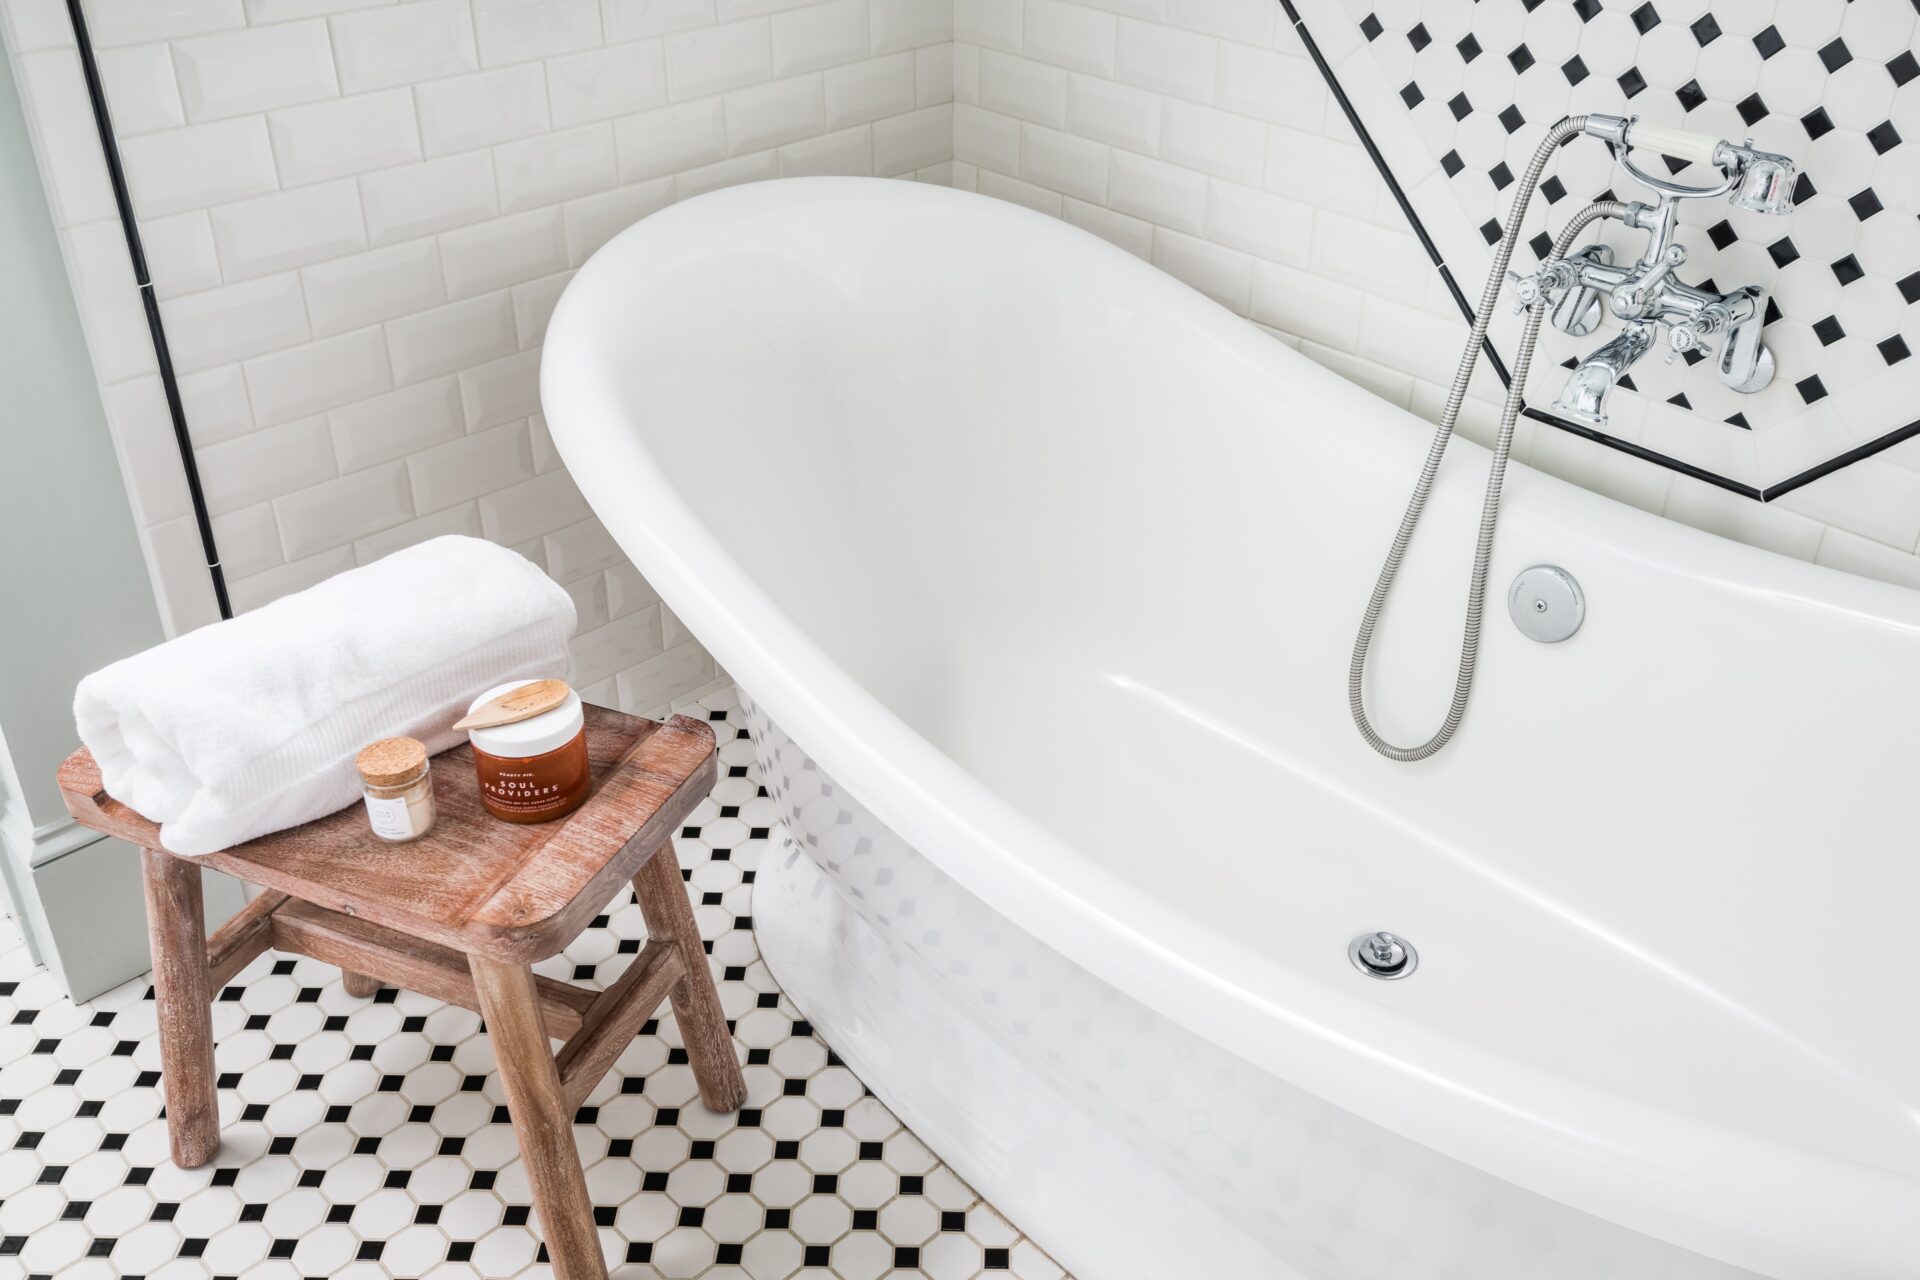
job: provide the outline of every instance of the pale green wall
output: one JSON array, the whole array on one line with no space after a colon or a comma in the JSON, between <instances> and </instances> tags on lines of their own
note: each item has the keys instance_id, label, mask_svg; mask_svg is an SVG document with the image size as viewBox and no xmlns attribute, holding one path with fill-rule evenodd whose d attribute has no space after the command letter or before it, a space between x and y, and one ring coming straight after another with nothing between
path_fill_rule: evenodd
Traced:
<instances>
[{"instance_id":1,"label":"pale green wall","mask_svg":"<svg viewBox=\"0 0 1920 1280\"><path fill-rule=\"evenodd\" d=\"M26 805L39 824L63 812L49 769L38 767L58 742L72 739L71 692L77 677L121 655L158 642L163 636L129 506L9 66L0 62L0 260L0 382L4 463L0 469L0 641L0 721L13 748Z\"/></svg>"},{"instance_id":2,"label":"pale green wall","mask_svg":"<svg viewBox=\"0 0 1920 1280\"><path fill-rule=\"evenodd\" d=\"M36 953L82 999L147 968L136 851L72 827L54 784L54 768L77 744L71 713L72 690L81 676L121 656L161 642L161 624L8 61L0 56L0 363L0 622L0 749L10 758L0 766L0 843L9 896ZM208 905L212 915L239 902L231 881Z\"/></svg>"}]
</instances>

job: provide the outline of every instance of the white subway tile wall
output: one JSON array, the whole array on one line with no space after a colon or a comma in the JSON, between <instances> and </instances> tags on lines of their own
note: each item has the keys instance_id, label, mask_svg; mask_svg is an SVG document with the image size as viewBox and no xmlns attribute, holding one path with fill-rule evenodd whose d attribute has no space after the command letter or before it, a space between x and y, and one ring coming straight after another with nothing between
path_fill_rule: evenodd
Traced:
<instances>
[{"instance_id":1,"label":"white subway tile wall","mask_svg":"<svg viewBox=\"0 0 1920 1280\"><path fill-rule=\"evenodd\" d=\"M1641 362L1627 395L1667 401L1738 427L1744 449L1727 450L1725 432L1703 437L1726 460L1695 457L1688 440L1654 433L1641 442L1751 483L1770 486L1912 422L1920 377L1912 346L1920 340L1920 275L1920 150L1909 138L1920 112L1920 68L1912 49L1917 20L1912 0L1661 0L1660 4L1539 6L1524 0L1424 0L1415 8L1345 0L1345 12L1365 37L1365 57L1344 64L1350 92L1376 138L1395 138L1411 171L1443 170L1442 190L1423 187L1415 207L1457 271L1484 275L1488 240L1507 222L1513 182L1551 121L1572 111L1633 112L1650 123L1738 139L1791 156L1800 170L1791 217L1767 217L1705 199L1680 206L1685 279L1761 285L1769 295L1766 340L1780 367L1770 385L1754 395L1734 392L1718 380L1713 362ZM1589 142L1568 147L1552 167L1565 190L1549 187L1527 216L1517 267L1525 272L1573 201L1610 184L1639 195L1645 188L1619 174L1605 149ZM1545 332L1548 366L1586 354L1591 341ZM1640 233L1610 225L1598 235L1619 254L1640 252ZM1700 184L1711 175L1682 169L1678 181Z\"/></svg>"},{"instance_id":2,"label":"white subway tile wall","mask_svg":"<svg viewBox=\"0 0 1920 1280\"><path fill-rule=\"evenodd\" d=\"M720 674L631 568L565 476L537 410L537 361L547 318L571 271L621 228L671 202L727 183L813 173L874 173L950 182L1069 220L1176 275L1320 362L1422 416L1437 417L1466 326L1276 0L179 0L87 0L236 603L243 608L444 531L486 535L529 554L582 604L581 673L593 696L648 710ZM56 0L0 0L4 28L163 608L176 630L208 619L211 601L65 18ZM1515 456L1621 500L1724 535L1888 581L1920 585L1920 446L1909 443L1766 506L1526 421ZM1736 446L1724 424L1659 402L1615 412L1623 437L1689 438L1702 458ZM1357 74L1376 57L1341 0L1299 0L1327 58ZM1433 158L1384 131L1379 141L1418 203L1448 196ZM1486 440L1500 387L1482 371L1461 428ZM1421 4L1394 7L1411 24Z\"/></svg>"},{"instance_id":3,"label":"white subway tile wall","mask_svg":"<svg viewBox=\"0 0 1920 1280\"><path fill-rule=\"evenodd\" d=\"M538 365L547 320L572 270L609 237L651 211L704 189L778 173L859 173L948 181L952 154L949 0L840 0L798 5L735 0L85 0L93 37L235 607L244 610L421 539L453 531L488 537L525 553L565 585L579 605L576 680L590 697L649 712L722 676L629 565L565 473L539 414ZM211 620L214 608L152 350L93 127L71 30L60 0L0 0L0 15L157 593L173 632Z\"/></svg>"}]
</instances>

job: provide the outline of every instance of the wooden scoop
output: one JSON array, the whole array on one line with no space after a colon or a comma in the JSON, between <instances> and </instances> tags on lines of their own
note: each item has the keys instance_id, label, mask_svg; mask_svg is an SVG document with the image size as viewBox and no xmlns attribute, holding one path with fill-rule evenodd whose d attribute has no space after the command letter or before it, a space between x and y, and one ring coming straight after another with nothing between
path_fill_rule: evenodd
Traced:
<instances>
[{"instance_id":1,"label":"wooden scoop","mask_svg":"<svg viewBox=\"0 0 1920 1280\"><path fill-rule=\"evenodd\" d=\"M510 690L486 701L452 726L456 730L497 727L531 718L558 706L565 701L571 691L567 682L556 679L542 679Z\"/></svg>"}]
</instances>

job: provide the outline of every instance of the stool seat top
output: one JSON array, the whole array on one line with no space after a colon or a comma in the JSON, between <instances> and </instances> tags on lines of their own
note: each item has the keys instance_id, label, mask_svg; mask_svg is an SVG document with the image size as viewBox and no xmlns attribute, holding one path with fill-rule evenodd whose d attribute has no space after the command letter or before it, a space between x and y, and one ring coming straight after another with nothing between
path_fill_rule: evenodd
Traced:
<instances>
[{"instance_id":1,"label":"stool seat top","mask_svg":"<svg viewBox=\"0 0 1920 1280\"><path fill-rule=\"evenodd\" d=\"M470 745L462 744L432 758L437 820L431 833L415 841L394 845L375 838L360 802L318 820L191 860L271 890L461 951L511 963L530 963L559 952L578 935L707 795L717 776L714 733L708 723L678 715L663 723L588 705L584 720L593 789L584 804L564 819L538 824L512 824L495 818L483 808ZM62 763L57 779L68 808L79 823L147 849L164 849L157 825L105 793L96 762L83 747Z\"/></svg>"}]
</instances>

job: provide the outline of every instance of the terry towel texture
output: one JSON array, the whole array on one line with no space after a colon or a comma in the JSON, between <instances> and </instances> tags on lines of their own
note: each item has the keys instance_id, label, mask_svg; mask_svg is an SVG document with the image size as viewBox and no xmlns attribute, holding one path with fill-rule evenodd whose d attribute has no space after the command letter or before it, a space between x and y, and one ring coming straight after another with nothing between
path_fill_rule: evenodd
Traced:
<instances>
[{"instance_id":1,"label":"terry towel texture","mask_svg":"<svg viewBox=\"0 0 1920 1280\"><path fill-rule=\"evenodd\" d=\"M99 765L106 792L161 825L163 842L174 853L195 857L318 818L357 799L361 787L352 757L380 737L415 736L437 753L464 737L449 728L478 692L509 680L570 675L568 640L577 619L571 597L524 556L480 539L449 535L406 549L235 618L199 629L98 670L80 683L73 706L79 734Z\"/></svg>"}]
</instances>

